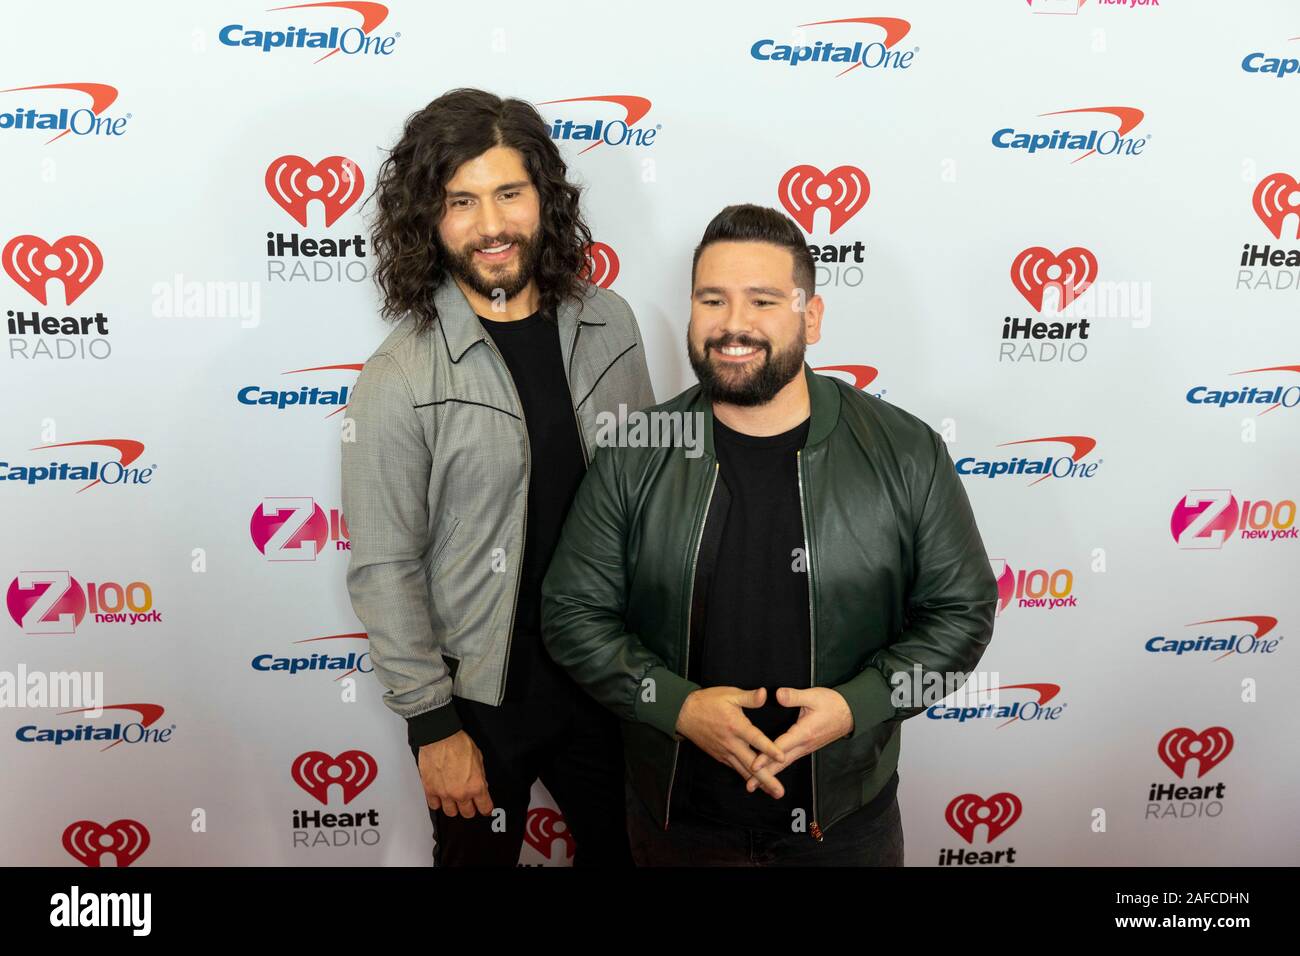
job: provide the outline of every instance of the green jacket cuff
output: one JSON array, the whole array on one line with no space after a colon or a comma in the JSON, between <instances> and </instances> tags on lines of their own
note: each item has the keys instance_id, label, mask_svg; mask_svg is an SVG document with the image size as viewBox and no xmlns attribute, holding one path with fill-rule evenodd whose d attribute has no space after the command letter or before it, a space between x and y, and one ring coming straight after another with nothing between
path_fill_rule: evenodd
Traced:
<instances>
[{"instance_id":1,"label":"green jacket cuff","mask_svg":"<svg viewBox=\"0 0 1300 956\"><path fill-rule=\"evenodd\" d=\"M653 666L647 673L641 685L637 688L634 706L635 718L640 722L646 723L675 739L680 739L676 729L677 719L686 697L695 690L700 689L699 685L680 676L663 666Z\"/></svg>"},{"instance_id":2,"label":"green jacket cuff","mask_svg":"<svg viewBox=\"0 0 1300 956\"><path fill-rule=\"evenodd\" d=\"M875 666L868 666L852 679L833 688L843 696L848 704L854 720L854 727L848 739L855 738L896 715L895 707L891 701L891 689L883 674Z\"/></svg>"}]
</instances>

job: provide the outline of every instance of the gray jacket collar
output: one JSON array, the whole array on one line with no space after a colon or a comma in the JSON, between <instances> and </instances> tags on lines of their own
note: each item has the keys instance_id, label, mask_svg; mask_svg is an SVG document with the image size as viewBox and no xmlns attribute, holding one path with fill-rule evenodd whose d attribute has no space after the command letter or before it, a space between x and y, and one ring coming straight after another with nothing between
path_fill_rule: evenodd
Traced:
<instances>
[{"instance_id":1,"label":"gray jacket collar","mask_svg":"<svg viewBox=\"0 0 1300 956\"><path fill-rule=\"evenodd\" d=\"M448 276L435 292L434 301L438 316L438 323L452 362L457 362L474 343L486 339L487 334L474 310L456 282ZM573 298L566 298L560 304L557 319L561 342L566 344L572 341L577 325L606 325L605 320L591 315L584 308L582 317L578 318L578 304ZM586 288L588 297L593 296L595 287L588 284Z\"/></svg>"}]
</instances>

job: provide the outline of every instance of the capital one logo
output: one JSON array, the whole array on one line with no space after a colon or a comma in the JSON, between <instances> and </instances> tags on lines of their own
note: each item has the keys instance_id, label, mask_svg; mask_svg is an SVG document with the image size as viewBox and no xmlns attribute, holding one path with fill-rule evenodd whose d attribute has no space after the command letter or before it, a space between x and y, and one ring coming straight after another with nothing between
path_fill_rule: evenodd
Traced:
<instances>
[{"instance_id":1,"label":"capital one logo","mask_svg":"<svg viewBox=\"0 0 1300 956\"><path fill-rule=\"evenodd\" d=\"M1178 727L1167 732L1160 740L1157 747L1158 757L1181 779L1185 777L1189 761L1196 758L1198 766L1197 779L1202 777L1226 758L1233 748L1235 738L1227 728L1220 726L1213 726L1198 733L1186 727Z\"/></svg>"},{"instance_id":2,"label":"capital one logo","mask_svg":"<svg viewBox=\"0 0 1300 956\"><path fill-rule=\"evenodd\" d=\"M554 852L557 842L562 847L564 859L571 859L576 851L575 841L562 815L554 809L538 807L530 810L527 817L524 836L529 845L549 861L557 858Z\"/></svg>"},{"instance_id":3,"label":"capital one logo","mask_svg":"<svg viewBox=\"0 0 1300 956\"><path fill-rule=\"evenodd\" d=\"M590 145L579 151L580 156L602 144L614 147L651 147L662 125L640 127L636 126L649 112L653 105L648 98L634 95L593 95L538 102L536 106L576 103L611 104L624 112L623 118L610 121L598 119L593 123L584 123L571 119L557 118L550 124L549 135L553 140L574 141L589 141Z\"/></svg>"},{"instance_id":4,"label":"capital one logo","mask_svg":"<svg viewBox=\"0 0 1300 956\"><path fill-rule=\"evenodd\" d=\"M817 210L828 210L830 220L829 234L833 234L864 207L870 195L870 183L864 171L855 166L841 165L825 173L815 166L804 164L790 168L782 177L778 185L778 198L790 215L807 233L812 234Z\"/></svg>"},{"instance_id":5,"label":"capital one logo","mask_svg":"<svg viewBox=\"0 0 1300 956\"><path fill-rule=\"evenodd\" d=\"M36 235L24 234L11 238L0 253L0 263L10 278L41 304L48 306L46 286L49 279L57 279L63 284L65 304L71 306L99 277L103 269L103 256L96 244L84 236L67 235L50 244Z\"/></svg>"},{"instance_id":6,"label":"capital one logo","mask_svg":"<svg viewBox=\"0 0 1300 956\"><path fill-rule=\"evenodd\" d=\"M315 164L298 155L286 155L276 159L268 166L264 179L267 191L273 200L304 228L308 226L308 204L314 200L320 202L325 212L325 226L329 227L357 201L364 189L364 177L359 167L350 159L336 155L327 157Z\"/></svg>"},{"instance_id":7,"label":"capital one logo","mask_svg":"<svg viewBox=\"0 0 1300 956\"><path fill-rule=\"evenodd\" d=\"M73 83L68 84L43 84L4 89L0 93L8 93L51 90L70 91L90 98L91 106L73 109L63 108L55 112L42 112L35 108L21 106L12 112L0 112L0 130L61 130L43 145L49 145L70 133L80 136L122 136L132 113L116 118L102 115L118 98L118 89L112 85L97 83Z\"/></svg>"},{"instance_id":8,"label":"capital one logo","mask_svg":"<svg viewBox=\"0 0 1300 956\"><path fill-rule=\"evenodd\" d=\"M1293 224L1295 228L1294 237L1300 241L1300 182L1287 173L1276 172L1264 177L1257 186L1252 197L1252 204L1256 214L1276 239L1282 240L1287 216L1296 216Z\"/></svg>"},{"instance_id":9,"label":"capital one logo","mask_svg":"<svg viewBox=\"0 0 1300 956\"><path fill-rule=\"evenodd\" d=\"M586 263L580 274L581 278L601 288L610 288L620 272L620 260L613 248L606 243L594 241L586 247Z\"/></svg>"},{"instance_id":10,"label":"capital one logo","mask_svg":"<svg viewBox=\"0 0 1300 956\"><path fill-rule=\"evenodd\" d=\"M975 828L982 824L986 826L986 842L991 843L1018 820L1022 812L1022 803L1016 795L1008 792L999 792L986 799L972 793L961 794L953 799L945 809L945 822L969 844L974 844Z\"/></svg>"},{"instance_id":11,"label":"capital one logo","mask_svg":"<svg viewBox=\"0 0 1300 956\"><path fill-rule=\"evenodd\" d=\"M359 750L348 750L333 757L321 751L309 751L299 755L293 762L290 773L294 782L323 805L328 805L330 785L339 785L345 806L374 782L378 772L377 762L370 754Z\"/></svg>"},{"instance_id":12,"label":"capital one logo","mask_svg":"<svg viewBox=\"0 0 1300 956\"><path fill-rule=\"evenodd\" d=\"M62 845L69 854L88 867L102 867L105 854L112 854L116 867L128 866L141 856L150 844L150 836L146 827L138 821L130 819L119 819L104 827L92 820L80 820L69 825L62 834Z\"/></svg>"},{"instance_id":13,"label":"capital one logo","mask_svg":"<svg viewBox=\"0 0 1300 956\"><path fill-rule=\"evenodd\" d=\"M1042 246L1028 247L1014 258L1010 272L1012 283L1036 312L1043 312L1044 294L1049 288L1057 291L1057 311L1063 311L1088 289L1097 276L1098 268L1096 257L1087 248L1071 247L1056 255Z\"/></svg>"},{"instance_id":14,"label":"capital one logo","mask_svg":"<svg viewBox=\"0 0 1300 956\"><path fill-rule=\"evenodd\" d=\"M341 545L347 545L346 523L338 509L331 509L329 515L309 497L267 497L255 509L250 520L250 535L255 545L268 561L313 561L325 548L327 540L334 540Z\"/></svg>"}]
</instances>

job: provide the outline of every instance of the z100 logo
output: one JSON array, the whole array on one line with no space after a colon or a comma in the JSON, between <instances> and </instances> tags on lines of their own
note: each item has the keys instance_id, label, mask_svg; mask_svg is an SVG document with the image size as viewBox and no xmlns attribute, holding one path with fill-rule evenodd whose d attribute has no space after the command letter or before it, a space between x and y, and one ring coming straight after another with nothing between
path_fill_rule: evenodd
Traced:
<instances>
[{"instance_id":1,"label":"z100 logo","mask_svg":"<svg viewBox=\"0 0 1300 956\"><path fill-rule=\"evenodd\" d=\"M851 44L839 45L831 41L816 40L812 45L797 43L778 43L774 38L763 38L751 43L750 54L753 59L765 63L797 68L805 64L848 64L836 74L837 79L863 66L868 70L905 70L911 67L913 58L920 49L900 50L894 48L912 30L908 20L890 17L855 17L802 23L797 26L796 36L802 39L802 30L807 27L850 25L875 27L884 31L884 39L865 43L858 39Z\"/></svg>"},{"instance_id":2,"label":"z100 logo","mask_svg":"<svg viewBox=\"0 0 1300 956\"><path fill-rule=\"evenodd\" d=\"M1300 535L1300 530L1295 527L1296 503L1289 499L1273 502L1265 499L1247 500L1239 503L1230 490L1224 489L1192 490L1174 506L1170 522L1171 533L1178 546L1185 549L1219 549L1235 533L1247 540L1293 540Z\"/></svg>"},{"instance_id":3,"label":"z100 logo","mask_svg":"<svg viewBox=\"0 0 1300 956\"><path fill-rule=\"evenodd\" d=\"M327 541L333 541L335 551L350 551L346 522L338 509L330 509L328 514L309 497L267 497L255 509L250 520L250 535L254 544L268 561L313 561L326 547Z\"/></svg>"},{"instance_id":4,"label":"z100 logo","mask_svg":"<svg viewBox=\"0 0 1300 956\"><path fill-rule=\"evenodd\" d=\"M154 608L151 585L138 580L123 584L111 581L81 583L67 571L22 571L11 582L5 595L10 618L28 635L72 635L89 612L95 623L119 623L131 625L162 622L161 612Z\"/></svg>"},{"instance_id":5,"label":"z100 logo","mask_svg":"<svg viewBox=\"0 0 1300 956\"><path fill-rule=\"evenodd\" d=\"M1050 571L1046 569L1013 569L1005 559L990 559L997 583L998 595L998 615L1014 603L1017 607L1047 609L1072 608L1077 606L1077 597L1072 594L1073 584L1073 571L1063 568Z\"/></svg>"},{"instance_id":6,"label":"z100 logo","mask_svg":"<svg viewBox=\"0 0 1300 956\"><path fill-rule=\"evenodd\" d=\"M332 26L326 31L312 31L304 27L289 26L285 28L265 30L247 28L241 23L228 24L220 28L217 37L223 46L256 49L263 53L293 49L329 50L313 62L318 63L337 54L386 56L391 55L400 32L385 36L373 32L387 19L389 11L386 5L368 0L331 0L331 2L307 3L272 8L268 11L318 9L329 11L340 8L361 17L361 24L344 27Z\"/></svg>"}]
</instances>

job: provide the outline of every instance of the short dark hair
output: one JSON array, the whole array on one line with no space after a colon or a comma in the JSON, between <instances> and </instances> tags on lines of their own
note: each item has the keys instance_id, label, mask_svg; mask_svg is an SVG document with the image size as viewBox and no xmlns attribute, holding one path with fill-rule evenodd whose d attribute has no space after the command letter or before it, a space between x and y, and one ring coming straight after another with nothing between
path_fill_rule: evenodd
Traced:
<instances>
[{"instance_id":1,"label":"short dark hair","mask_svg":"<svg viewBox=\"0 0 1300 956\"><path fill-rule=\"evenodd\" d=\"M815 295L815 266L804 235L798 225L789 217L775 209L752 204L738 204L726 207L711 220L693 256L691 278L693 287L699 259L704 249L713 243L727 241L756 241L769 243L788 250L793 257L793 278L795 286L804 290L807 299Z\"/></svg>"}]
</instances>

